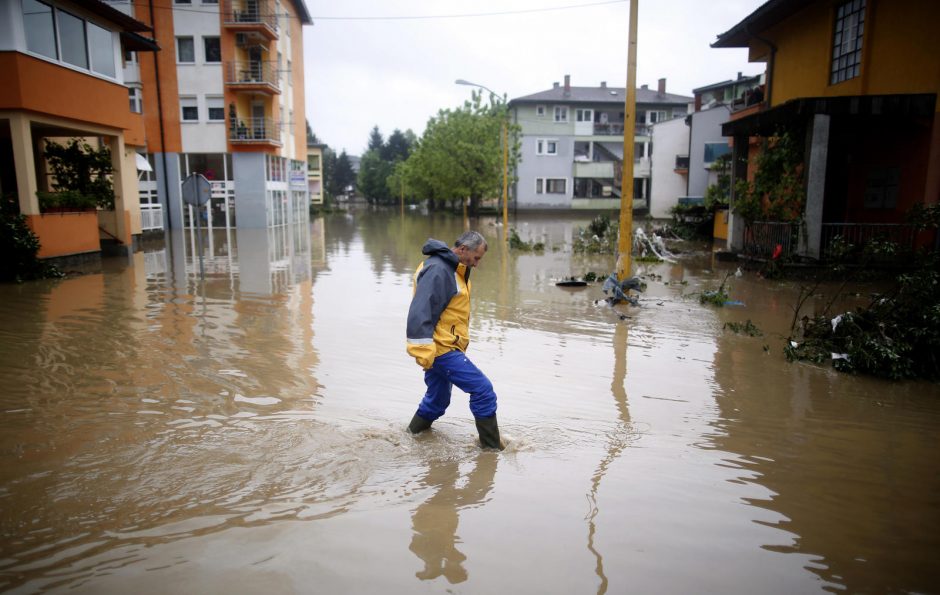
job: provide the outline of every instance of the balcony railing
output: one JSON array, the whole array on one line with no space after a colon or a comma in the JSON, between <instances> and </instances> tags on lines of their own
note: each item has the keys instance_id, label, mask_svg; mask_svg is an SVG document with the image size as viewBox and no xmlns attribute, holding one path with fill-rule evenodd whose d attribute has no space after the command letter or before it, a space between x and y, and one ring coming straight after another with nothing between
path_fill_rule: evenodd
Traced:
<instances>
[{"instance_id":1,"label":"balcony railing","mask_svg":"<svg viewBox=\"0 0 940 595\"><path fill-rule=\"evenodd\" d=\"M621 121L616 123L594 123L594 135L599 136L618 136L622 137L624 132L624 125ZM649 136L651 133L651 127L646 124L637 124L635 127L635 136Z\"/></svg>"},{"instance_id":2,"label":"balcony railing","mask_svg":"<svg viewBox=\"0 0 940 595\"><path fill-rule=\"evenodd\" d=\"M230 124L229 134L231 143L236 144L255 144L259 143L281 145L281 135L280 124L269 118L249 118L244 120L239 119L237 123Z\"/></svg>"},{"instance_id":3,"label":"balcony railing","mask_svg":"<svg viewBox=\"0 0 940 595\"><path fill-rule=\"evenodd\" d=\"M225 63L225 83L236 88L244 88L250 90L256 90L269 91L273 93L280 93L280 74L277 68L277 63L272 61L236 61Z\"/></svg>"},{"instance_id":4,"label":"balcony railing","mask_svg":"<svg viewBox=\"0 0 940 595\"><path fill-rule=\"evenodd\" d=\"M223 21L226 26L235 30L256 30L265 32L268 39L276 39L278 35L277 17L274 8L269 3L255 0L223 0L222 7Z\"/></svg>"},{"instance_id":5,"label":"balcony railing","mask_svg":"<svg viewBox=\"0 0 940 595\"><path fill-rule=\"evenodd\" d=\"M690 157L687 155L676 155L675 162L675 170L688 170L690 165Z\"/></svg>"}]
</instances>

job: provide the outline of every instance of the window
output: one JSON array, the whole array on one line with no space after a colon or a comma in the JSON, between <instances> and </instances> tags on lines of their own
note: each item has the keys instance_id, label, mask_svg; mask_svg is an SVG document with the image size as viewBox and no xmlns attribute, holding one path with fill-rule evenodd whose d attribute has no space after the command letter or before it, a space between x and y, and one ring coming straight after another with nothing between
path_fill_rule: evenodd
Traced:
<instances>
[{"instance_id":1,"label":"window","mask_svg":"<svg viewBox=\"0 0 940 595\"><path fill-rule=\"evenodd\" d=\"M216 5L219 3L218 0L201 0L201 3L205 5L207 4L212 5Z\"/></svg>"},{"instance_id":2,"label":"window","mask_svg":"<svg viewBox=\"0 0 940 595\"><path fill-rule=\"evenodd\" d=\"M869 171L864 197L864 208L869 209L892 209L896 208L900 175L900 168L879 168Z\"/></svg>"},{"instance_id":3,"label":"window","mask_svg":"<svg viewBox=\"0 0 940 595\"><path fill-rule=\"evenodd\" d=\"M221 62L220 37L208 36L203 38L204 46L204 57L206 63L217 63Z\"/></svg>"},{"instance_id":4,"label":"window","mask_svg":"<svg viewBox=\"0 0 940 595\"><path fill-rule=\"evenodd\" d=\"M89 22L87 24L88 38L91 61L91 68L93 71L111 78L115 78L116 73L115 62L114 43L112 32Z\"/></svg>"},{"instance_id":5,"label":"window","mask_svg":"<svg viewBox=\"0 0 940 595\"><path fill-rule=\"evenodd\" d=\"M536 178L536 194L566 194L567 179L563 178Z\"/></svg>"},{"instance_id":6,"label":"window","mask_svg":"<svg viewBox=\"0 0 940 595\"><path fill-rule=\"evenodd\" d=\"M82 19L61 10L57 10L57 16L60 46L62 53L61 57L64 62L86 69L88 68L87 42L85 30L85 23Z\"/></svg>"},{"instance_id":7,"label":"window","mask_svg":"<svg viewBox=\"0 0 940 595\"><path fill-rule=\"evenodd\" d=\"M710 164L717 160L718 157L731 152L731 149L727 143L728 142L706 142L704 148L704 164Z\"/></svg>"},{"instance_id":8,"label":"window","mask_svg":"<svg viewBox=\"0 0 940 595\"><path fill-rule=\"evenodd\" d=\"M859 76L860 72L861 55L864 27L865 0L851 0L842 4L837 8L833 39L833 47L830 84L835 84Z\"/></svg>"},{"instance_id":9,"label":"window","mask_svg":"<svg viewBox=\"0 0 940 595\"><path fill-rule=\"evenodd\" d=\"M589 109L576 109L576 122L593 122L593 110Z\"/></svg>"},{"instance_id":10,"label":"window","mask_svg":"<svg viewBox=\"0 0 940 595\"><path fill-rule=\"evenodd\" d=\"M634 142L634 161L638 161L645 156L644 153L645 147L645 143L641 142Z\"/></svg>"},{"instance_id":11,"label":"window","mask_svg":"<svg viewBox=\"0 0 940 595\"><path fill-rule=\"evenodd\" d=\"M666 111L656 110L648 112L649 118L649 123L651 124L664 121L666 118Z\"/></svg>"},{"instance_id":12,"label":"window","mask_svg":"<svg viewBox=\"0 0 940 595\"><path fill-rule=\"evenodd\" d=\"M174 0L174 4L183 4L188 5L192 4L192 0Z\"/></svg>"},{"instance_id":13,"label":"window","mask_svg":"<svg viewBox=\"0 0 940 595\"><path fill-rule=\"evenodd\" d=\"M288 83L291 87L293 85L292 74L292 64L291 60L287 60L287 73Z\"/></svg>"},{"instance_id":14,"label":"window","mask_svg":"<svg viewBox=\"0 0 940 595\"><path fill-rule=\"evenodd\" d=\"M141 89L137 87L128 87L129 99L129 105L131 113L142 113L142 98Z\"/></svg>"},{"instance_id":15,"label":"window","mask_svg":"<svg viewBox=\"0 0 940 595\"><path fill-rule=\"evenodd\" d=\"M536 155L558 155L558 143L557 139L536 139Z\"/></svg>"},{"instance_id":16,"label":"window","mask_svg":"<svg viewBox=\"0 0 940 595\"><path fill-rule=\"evenodd\" d=\"M194 52L194 42L193 37L189 36L185 37L176 37L177 45L177 63L194 63L195 59Z\"/></svg>"},{"instance_id":17,"label":"window","mask_svg":"<svg viewBox=\"0 0 940 595\"><path fill-rule=\"evenodd\" d=\"M54 59L58 58L56 47L54 20L52 7L36 0L23 0L23 18L28 50Z\"/></svg>"},{"instance_id":18,"label":"window","mask_svg":"<svg viewBox=\"0 0 940 595\"><path fill-rule=\"evenodd\" d=\"M545 116L546 108L544 105L537 105L536 108L536 113L537 117L543 117Z\"/></svg>"},{"instance_id":19,"label":"window","mask_svg":"<svg viewBox=\"0 0 940 595\"><path fill-rule=\"evenodd\" d=\"M206 118L211 122L225 121L225 116L224 97L206 97L207 113L208 117Z\"/></svg>"},{"instance_id":20,"label":"window","mask_svg":"<svg viewBox=\"0 0 940 595\"><path fill-rule=\"evenodd\" d=\"M320 155L308 155L308 170L312 172L316 172L320 170Z\"/></svg>"},{"instance_id":21,"label":"window","mask_svg":"<svg viewBox=\"0 0 940 595\"><path fill-rule=\"evenodd\" d=\"M554 106L554 122L559 123L564 123L568 121L568 106Z\"/></svg>"},{"instance_id":22,"label":"window","mask_svg":"<svg viewBox=\"0 0 940 595\"><path fill-rule=\"evenodd\" d=\"M188 122L199 121L197 99L194 97L180 97L181 115L183 121Z\"/></svg>"}]
</instances>

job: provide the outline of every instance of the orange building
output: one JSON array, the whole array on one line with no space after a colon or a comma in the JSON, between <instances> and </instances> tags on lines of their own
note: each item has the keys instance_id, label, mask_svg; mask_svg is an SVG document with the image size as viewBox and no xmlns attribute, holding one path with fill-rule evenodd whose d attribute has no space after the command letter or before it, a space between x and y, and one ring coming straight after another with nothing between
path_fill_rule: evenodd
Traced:
<instances>
[{"instance_id":1,"label":"orange building","mask_svg":"<svg viewBox=\"0 0 940 595\"><path fill-rule=\"evenodd\" d=\"M47 258L99 252L101 233L117 242L121 250L129 252L140 229L138 201L136 148L145 145L144 121L131 111L122 72L122 51L152 52L158 49L154 42L138 34L150 31L150 27L97 0L0 0L0 74L0 194L16 196L20 211L41 242L40 257ZM42 148L47 139L67 137L96 138L111 151L115 199L115 211L41 214L37 192L48 190L50 183L42 158Z\"/></svg>"},{"instance_id":2,"label":"orange building","mask_svg":"<svg viewBox=\"0 0 940 595\"><path fill-rule=\"evenodd\" d=\"M937 98L940 88L940 13L934 0L770 0L728 31L718 36L714 48L748 48L750 61L767 63L766 81L761 104L733 115L722 131L735 140L735 177L747 177L747 158L753 163L755 140L785 132L805 143L804 174L807 200L803 216L804 230L792 252L811 258L823 257L829 241L837 235L860 243L878 235L913 241L913 236L902 225L909 210L917 204L936 204L940 198L940 122ZM733 216L729 247L740 250L744 243L744 222Z\"/></svg>"},{"instance_id":3,"label":"orange building","mask_svg":"<svg viewBox=\"0 0 940 595\"><path fill-rule=\"evenodd\" d=\"M141 209L174 228L195 226L197 215L208 227L269 227L308 220L306 133L302 26L313 23L303 0L154 0L148 4L114 0L113 4L151 26L162 52L132 58L127 77L130 89L137 89L138 109L142 112L146 131L146 157L154 169L141 180ZM212 184L211 202L199 209L183 203L180 182L193 173L203 174Z\"/></svg>"}]
</instances>

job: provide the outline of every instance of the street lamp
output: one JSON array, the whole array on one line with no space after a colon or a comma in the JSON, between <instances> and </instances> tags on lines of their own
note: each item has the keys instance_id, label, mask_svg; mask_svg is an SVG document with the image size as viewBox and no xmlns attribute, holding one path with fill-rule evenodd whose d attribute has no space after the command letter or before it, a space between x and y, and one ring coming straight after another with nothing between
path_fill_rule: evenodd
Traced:
<instances>
[{"instance_id":1,"label":"street lamp","mask_svg":"<svg viewBox=\"0 0 940 595\"><path fill-rule=\"evenodd\" d=\"M503 191L502 195L503 209L503 234L508 242L509 231L508 224L508 131L507 127L508 109L501 123L501 133L503 148ZM489 92L492 96L499 97L499 95L484 85L473 83L463 79L457 79L454 84L473 86L480 88Z\"/></svg>"}]
</instances>

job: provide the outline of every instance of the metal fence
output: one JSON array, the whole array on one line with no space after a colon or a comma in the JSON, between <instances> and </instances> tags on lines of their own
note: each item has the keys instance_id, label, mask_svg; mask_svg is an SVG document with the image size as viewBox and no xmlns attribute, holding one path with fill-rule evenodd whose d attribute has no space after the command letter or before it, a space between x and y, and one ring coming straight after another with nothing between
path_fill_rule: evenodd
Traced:
<instances>
[{"instance_id":1,"label":"metal fence","mask_svg":"<svg viewBox=\"0 0 940 595\"><path fill-rule=\"evenodd\" d=\"M842 257L860 256L867 245L874 241L889 242L895 245L899 255L909 254L914 248L918 232L916 227L908 224L868 223L823 223L820 241L820 260L829 260L832 256L832 249L835 242L851 245L852 249ZM772 222L753 222L745 226L743 253L748 256L759 258L773 258L779 247L778 258L796 257L799 246L801 225L796 223Z\"/></svg>"},{"instance_id":2,"label":"metal fence","mask_svg":"<svg viewBox=\"0 0 940 595\"><path fill-rule=\"evenodd\" d=\"M745 225L743 253L748 256L768 259L773 258L780 246L778 257L785 258L794 255L798 247L799 233L799 225L791 223L775 222L753 222Z\"/></svg>"}]
</instances>

